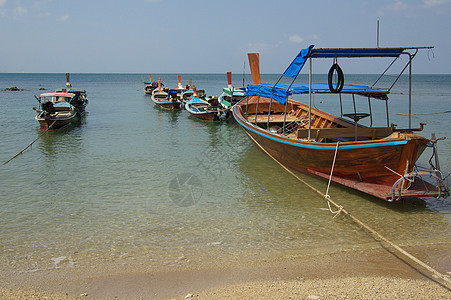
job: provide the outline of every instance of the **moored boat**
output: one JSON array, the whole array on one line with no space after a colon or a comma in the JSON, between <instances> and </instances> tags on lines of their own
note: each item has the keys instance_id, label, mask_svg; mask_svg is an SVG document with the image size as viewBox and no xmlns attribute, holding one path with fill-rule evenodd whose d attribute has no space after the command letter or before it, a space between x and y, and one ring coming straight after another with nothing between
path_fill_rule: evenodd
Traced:
<instances>
[{"instance_id":1,"label":"moored boat","mask_svg":"<svg viewBox=\"0 0 451 300\"><path fill-rule=\"evenodd\" d=\"M144 81L144 85L143 89L144 91L147 95L151 95L153 91L157 88L158 88L158 81L154 81L152 80L152 76L153 75L149 74L149 79L150 80ZM161 85L164 86L164 84Z\"/></svg>"},{"instance_id":2,"label":"moored boat","mask_svg":"<svg viewBox=\"0 0 451 300\"><path fill-rule=\"evenodd\" d=\"M434 150L430 161L436 161L436 165L430 169L419 170L415 163L429 144L436 150L437 138L427 139L416 132L423 130L423 123L417 128L412 128L410 115L411 95L409 95L409 128L399 128L389 123L388 104L388 96L390 90L402 74L402 72L389 89L381 89L370 86L344 85L344 76L338 64L334 63L329 73L328 83L311 83L311 70L308 84L293 84L306 61L310 61L310 71L312 67L312 58L332 58L335 62L338 58L369 57L391 57L396 59L403 55L408 55L407 69L420 47L404 48L315 49L311 46L299 53L281 77L289 77L293 80L288 84L275 83L267 84L260 83L258 55L249 54L250 62L254 84L248 86L245 96L233 109L233 116L257 146L283 165L299 171L330 179L335 182L343 185L389 201L399 200L405 198L432 197L449 197L449 189L447 183L438 166L438 153ZM312 96L316 99L325 94L334 94L339 96L341 109L342 97L350 96L354 105L354 111L339 117L312 107ZM373 114L370 101L374 99L386 101L386 127L373 127ZM355 102L357 96L363 96L369 104L369 112L357 112ZM307 95L308 105L290 98L294 94ZM360 120L367 118L372 121L369 127L359 124ZM336 71L338 75L338 82L332 82ZM425 177L432 178L437 185L431 184Z\"/></svg>"},{"instance_id":3,"label":"moored boat","mask_svg":"<svg viewBox=\"0 0 451 300\"><path fill-rule=\"evenodd\" d=\"M36 97L40 104L40 108L34 108L37 113L35 119L39 122L41 130L53 130L59 129L67 125L69 125L76 115L76 111L73 105L70 104L72 99L76 96L72 93L56 92L52 92L50 93L44 93Z\"/></svg>"},{"instance_id":4,"label":"moored boat","mask_svg":"<svg viewBox=\"0 0 451 300\"><path fill-rule=\"evenodd\" d=\"M208 99L202 99L197 96L196 88L194 85L193 89L194 91L193 98L185 104L185 108L189 113L197 118L202 121L207 122L217 122L224 121L225 112L219 102L217 97L211 97Z\"/></svg>"},{"instance_id":5,"label":"moored boat","mask_svg":"<svg viewBox=\"0 0 451 300\"><path fill-rule=\"evenodd\" d=\"M161 80L162 79L158 78L158 88L153 91L151 97L152 100L155 104L163 109L170 110L176 110L180 109L182 104L177 95L177 91L175 89L163 90L161 86Z\"/></svg>"},{"instance_id":6,"label":"moored boat","mask_svg":"<svg viewBox=\"0 0 451 300\"><path fill-rule=\"evenodd\" d=\"M190 89L184 91L181 95L181 101L185 104L194 98L194 90L190 88ZM206 95L205 90L201 89L196 89L196 97L200 99L205 100L206 99Z\"/></svg>"},{"instance_id":7,"label":"moored boat","mask_svg":"<svg viewBox=\"0 0 451 300\"><path fill-rule=\"evenodd\" d=\"M227 72L228 85L225 89L224 87L222 93L219 97L219 102L226 108L232 107L234 105L240 101L244 98L245 88L236 88L232 86L232 76L231 72Z\"/></svg>"}]
</instances>

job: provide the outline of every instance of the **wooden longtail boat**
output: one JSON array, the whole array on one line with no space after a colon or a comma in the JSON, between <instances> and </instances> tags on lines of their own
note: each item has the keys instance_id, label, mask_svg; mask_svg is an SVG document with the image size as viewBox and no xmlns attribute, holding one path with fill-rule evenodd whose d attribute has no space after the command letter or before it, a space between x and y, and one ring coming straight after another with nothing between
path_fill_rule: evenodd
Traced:
<instances>
[{"instance_id":1,"label":"wooden longtail boat","mask_svg":"<svg viewBox=\"0 0 451 300\"><path fill-rule=\"evenodd\" d=\"M70 103L71 99L76 95L72 93L54 92L51 93L45 93L38 96L37 98L40 104L40 109L34 108L36 110L37 114L35 118L40 124L40 130L54 130L59 129L67 125L69 125L76 115L77 114L75 109Z\"/></svg>"},{"instance_id":2,"label":"wooden longtail boat","mask_svg":"<svg viewBox=\"0 0 451 300\"><path fill-rule=\"evenodd\" d=\"M222 93L219 97L219 101L222 105L223 107L227 108L231 107L237 103L244 98L245 89L243 88L236 88L232 86L232 76L231 72L227 72L228 85L225 89L224 87Z\"/></svg>"},{"instance_id":3,"label":"wooden longtail boat","mask_svg":"<svg viewBox=\"0 0 451 300\"><path fill-rule=\"evenodd\" d=\"M149 79L150 80L144 81L144 85L143 89L146 95L151 95L153 91L157 88L158 88L158 82L153 80L152 81L152 76L153 75L149 74ZM163 83L162 86L164 86Z\"/></svg>"},{"instance_id":4,"label":"wooden longtail boat","mask_svg":"<svg viewBox=\"0 0 451 300\"><path fill-rule=\"evenodd\" d=\"M302 50L280 78L284 76L292 78L291 84L273 84L261 84L260 80L258 54L249 54L250 62L254 84L247 87L246 97L233 108L233 116L256 145L282 164L293 169L319 176L388 201L393 201L405 198L432 197L449 197L449 190L446 180L439 169L438 154L434 150L430 161L435 160L436 164L429 170L418 171L415 163L429 144L436 150L437 138L428 139L415 132L423 129L423 123L417 128L412 128L409 114L409 128L401 129L389 124L387 102L387 127L366 127L358 123L360 119L368 117L373 118L371 110L371 99L388 100L389 89L379 89L366 86L344 85L344 77L337 63L333 65L329 74L329 82L325 84L311 82L312 58L332 58L336 61L340 57L398 57L404 53L409 56L406 67L411 65L413 58L420 48L315 49L311 46ZM351 95L354 103L354 112L338 117L315 108L310 105L313 93L317 98L324 94L335 94L341 97ZM293 84L306 60L310 63L309 84ZM370 104L368 114L355 111L355 96L363 96ZM294 94L304 94L308 96L308 105L290 98ZM334 83L331 74L338 72L338 82ZM426 177L432 178L437 185L430 184ZM342 118L347 117L354 121Z\"/></svg>"},{"instance_id":5,"label":"wooden longtail boat","mask_svg":"<svg viewBox=\"0 0 451 300\"><path fill-rule=\"evenodd\" d=\"M202 99L197 96L196 85L193 88L194 93L193 98L186 103L185 108L192 116L194 116L200 120L206 122L220 122L225 120L222 116L225 112L221 110L222 106L220 104L217 97L212 97L209 99Z\"/></svg>"},{"instance_id":6,"label":"wooden longtail boat","mask_svg":"<svg viewBox=\"0 0 451 300\"><path fill-rule=\"evenodd\" d=\"M155 104L163 109L168 110L177 110L181 108L181 103L178 98L177 96L177 92L174 90L170 90L166 91L161 88L161 80L162 79L158 78L158 88L153 91L151 97L152 100ZM172 93L170 94L168 93L173 91L176 93Z\"/></svg>"}]
</instances>

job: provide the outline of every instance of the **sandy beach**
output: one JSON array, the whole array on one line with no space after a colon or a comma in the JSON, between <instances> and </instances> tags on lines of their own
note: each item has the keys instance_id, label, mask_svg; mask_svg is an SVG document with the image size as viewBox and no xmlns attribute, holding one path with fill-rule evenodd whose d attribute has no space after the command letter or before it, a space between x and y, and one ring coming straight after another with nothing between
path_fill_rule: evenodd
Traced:
<instances>
[{"instance_id":1,"label":"sandy beach","mask_svg":"<svg viewBox=\"0 0 451 300\"><path fill-rule=\"evenodd\" d=\"M346 251L325 255L291 255L246 264L232 263L225 265L215 265L210 262L201 267L187 263L178 266L157 270L148 270L143 262L132 264L94 266L87 268L57 269L23 274L2 274L0 299L189 299L356 299L451 299L451 287L425 270L404 258L390 249L379 248L365 251ZM417 247L405 248L443 274L450 275L451 269L451 244L436 244Z\"/></svg>"}]
</instances>

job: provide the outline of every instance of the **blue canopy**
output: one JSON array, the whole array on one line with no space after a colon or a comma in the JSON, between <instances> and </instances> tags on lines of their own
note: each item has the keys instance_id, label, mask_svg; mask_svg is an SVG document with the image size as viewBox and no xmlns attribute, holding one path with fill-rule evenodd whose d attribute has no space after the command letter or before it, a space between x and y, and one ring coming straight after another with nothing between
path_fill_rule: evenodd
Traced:
<instances>
[{"instance_id":1,"label":"blue canopy","mask_svg":"<svg viewBox=\"0 0 451 300\"><path fill-rule=\"evenodd\" d=\"M291 85L285 84L279 84L275 85L270 83L263 83L259 85L248 85L245 96L259 96L271 98L284 105L286 102L288 97L293 94L309 94L309 84L295 84ZM356 85L344 85L342 91L339 93L346 94L356 94L367 97L383 100L387 100L389 91L388 89L377 89L366 86ZM327 83L312 83L312 93L332 93Z\"/></svg>"},{"instance_id":2,"label":"blue canopy","mask_svg":"<svg viewBox=\"0 0 451 300\"><path fill-rule=\"evenodd\" d=\"M399 57L406 48L319 48L317 49L313 49L310 54L310 57L315 58L331 58L346 57L350 58L367 57Z\"/></svg>"},{"instance_id":3,"label":"blue canopy","mask_svg":"<svg viewBox=\"0 0 451 300\"><path fill-rule=\"evenodd\" d=\"M273 84L263 84L259 85L250 85L246 88L245 97L250 96L261 96L271 98L282 104L285 104L287 99L287 98L293 93L285 88L278 87L281 85L277 85L275 88Z\"/></svg>"},{"instance_id":4,"label":"blue canopy","mask_svg":"<svg viewBox=\"0 0 451 300\"><path fill-rule=\"evenodd\" d=\"M294 59L283 74L283 76L291 77L292 78L296 78L304 65L308 58L333 58L344 57L348 58L371 57L399 57L407 48L323 48L313 49L315 45L310 45L308 48L302 49L299 53Z\"/></svg>"},{"instance_id":5,"label":"blue canopy","mask_svg":"<svg viewBox=\"0 0 451 300\"><path fill-rule=\"evenodd\" d=\"M311 45L308 47L310 48L302 49L289 66L283 74L285 76L289 77L296 78L306 61L310 54L311 49L315 46Z\"/></svg>"},{"instance_id":6,"label":"blue canopy","mask_svg":"<svg viewBox=\"0 0 451 300\"><path fill-rule=\"evenodd\" d=\"M158 82L156 81L144 81L144 84L158 84ZM164 86L163 83L162 86Z\"/></svg>"}]
</instances>

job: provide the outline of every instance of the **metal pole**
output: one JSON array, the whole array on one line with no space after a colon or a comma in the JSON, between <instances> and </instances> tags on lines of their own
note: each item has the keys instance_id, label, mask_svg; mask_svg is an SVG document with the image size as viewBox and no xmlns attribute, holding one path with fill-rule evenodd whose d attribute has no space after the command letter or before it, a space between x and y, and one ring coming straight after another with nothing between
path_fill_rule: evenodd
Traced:
<instances>
[{"instance_id":1,"label":"metal pole","mask_svg":"<svg viewBox=\"0 0 451 300\"><path fill-rule=\"evenodd\" d=\"M377 48L379 48L379 20L377 20Z\"/></svg>"},{"instance_id":2,"label":"metal pole","mask_svg":"<svg viewBox=\"0 0 451 300\"><path fill-rule=\"evenodd\" d=\"M287 97L285 105L284 119L283 126L282 134L283 136L285 132L286 118L287 111L288 101L288 97Z\"/></svg>"},{"instance_id":3,"label":"metal pole","mask_svg":"<svg viewBox=\"0 0 451 300\"><path fill-rule=\"evenodd\" d=\"M412 108L411 104L412 98L411 80L412 72L412 58L409 53L409 60L410 58L409 65L409 129L413 128L411 126Z\"/></svg>"},{"instance_id":4,"label":"metal pole","mask_svg":"<svg viewBox=\"0 0 451 300\"><path fill-rule=\"evenodd\" d=\"M268 131L269 129L270 119L270 115L271 111L272 101L274 99L270 98L270 101L268 113L267 128Z\"/></svg>"},{"instance_id":5,"label":"metal pole","mask_svg":"<svg viewBox=\"0 0 451 300\"><path fill-rule=\"evenodd\" d=\"M309 74L309 125L308 136L308 140L312 139L311 138L311 113L312 95L312 59L310 56L309 61L309 65L310 69Z\"/></svg>"},{"instance_id":6,"label":"metal pole","mask_svg":"<svg viewBox=\"0 0 451 300\"><path fill-rule=\"evenodd\" d=\"M246 99L246 110L245 114L246 116L246 120L248 120L248 108L249 96L247 96Z\"/></svg>"},{"instance_id":7,"label":"metal pole","mask_svg":"<svg viewBox=\"0 0 451 300\"><path fill-rule=\"evenodd\" d=\"M257 120L258 110L259 100L260 96L257 96L257 102L255 116L254 123L257 124Z\"/></svg>"}]
</instances>

